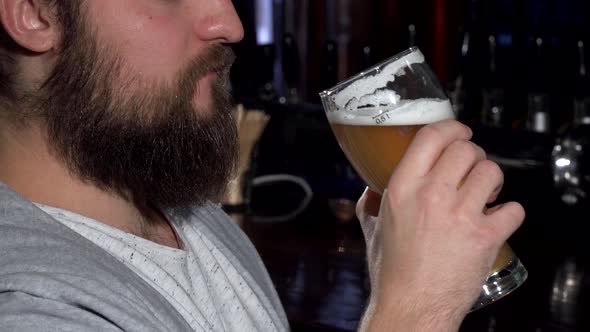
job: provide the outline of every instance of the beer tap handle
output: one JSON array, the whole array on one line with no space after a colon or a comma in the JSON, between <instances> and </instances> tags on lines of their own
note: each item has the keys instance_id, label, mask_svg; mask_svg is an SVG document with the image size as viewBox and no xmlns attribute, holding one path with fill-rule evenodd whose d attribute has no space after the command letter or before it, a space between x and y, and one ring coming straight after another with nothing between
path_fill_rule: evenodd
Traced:
<instances>
[{"instance_id":1,"label":"beer tap handle","mask_svg":"<svg viewBox=\"0 0 590 332\"><path fill-rule=\"evenodd\" d=\"M580 39L577 43L578 53L578 64L579 62L578 73L579 77L582 79L586 78L585 49L584 41Z\"/></svg>"},{"instance_id":2,"label":"beer tap handle","mask_svg":"<svg viewBox=\"0 0 590 332\"><path fill-rule=\"evenodd\" d=\"M467 56L469 52L470 48L470 40L471 42L470 34L469 32L465 32L463 38L463 40L461 46L461 55L462 59L465 59Z\"/></svg>"},{"instance_id":3,"label":"beer tap handle","mask_svg":"<svg viewBox=\"0 0 590 332\"><path fill-rule=\"evenodd\" d=\"M585 45L583 40L578 40L577 47L578 58L574 96L574 117L573 121L574 125L586 125L590 124L590 82L587 73L586 64Z\"/></svg>"},{"instance_id":4,"label":"beer tap handle","mask_svg":"<svg viewBox=\"0 0 590 332\"><path fill-rule=\"evenodd\" d=\"M417 45L416 31L416 27L414 24L410 24L408 27L408 41L409 47L413 47Z\"/></svg>"},{"instance_id":5,"label":"beer tap handle","mask_svg":"<svg viewBox=\"0 0 590 332\"><path fill-rule=\"evenodd\" d=\"M329 40L325 44L324 48L323 61L323 65L321 79L322 89L332 88L337 82L338 78L338 54L337 43L333 41Z\"/></svg>"},{"instance_id":6,"label":"beer tap handle","mask_svg":"<svg viewBox=\"0 0 590 332\"><path fill-rule=\"evenodd\" d=\"M493 35L488 35L488 63L486 83L482 92L482 122L486 125L494 127L503 127L507 125L508 120L505 108L505 95L499 75L498 70L496 37Z\"/></svg>"},{"instance_id":7,"label":"beer tap handle","mask_svg":"<svg viewBox=\"0 0 590 332\"><path fill-rule=\"evenodd\" d=\"M373 55L371 46L366 45L362 48L361 59L361 70L364 70L374 65Z\"/></svg>"},{"instance_id":8,"label":"beer tap handle","mask_svg":"<svg viewBox=\"0 0 590 332\"><path fill-rule=\"evenodd\" d=\"M264 102L268 102L272 101L275 97L276 93L274 83L274 72L275 50L274 44L257 45L260 62L260 74L258 78L259 81L258 86L258 97L260 101Z\"/></svg>"},{"instance_id":9,"label":"beer tap handle","mask_svg":"<svg viewBox=\"0 0 590 332\"><path fill-rule=\"evenodd\" d=\"M282 67L285 81L287 89L287 94L290 100L293 101L292 99L298 96L297 90L299 82L299 60L298 49L296 44L295 37L291 33L286 33L283 38L282 49Z\"/></svg>"},{"instance_id":10,"label":"beer tap handle","mask_svg":"<svg viewBox=\"0 0 590 332\"><path fill-rule=\"evenodd\" d=\"M542 60L541 59L543 55L543 38L539 37L537 37L535 41L536 47L536 55L538 60Z\"/></svg>"},{"instance_id":11,"label":"beer tap handle","mask_svg":"<svg viewBox=\"0 0 590 332\"><path fill-rule=\"evenodd\" d=\"M489 50L489 70L491 75L494 76L496 73L496 68L497 70L496 63L496 39L494 35L490 35L488 38Z\"/></svg>"}]
</instances>

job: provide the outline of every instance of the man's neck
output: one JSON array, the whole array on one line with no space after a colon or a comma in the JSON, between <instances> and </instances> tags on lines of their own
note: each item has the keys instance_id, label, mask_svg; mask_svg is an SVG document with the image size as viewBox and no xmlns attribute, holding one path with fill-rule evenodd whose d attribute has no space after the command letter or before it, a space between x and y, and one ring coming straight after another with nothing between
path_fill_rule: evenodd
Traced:
<instances>
[{"instance_id":1,"label":"man's neck","mask_svg":"<svg viewBox=\"0 0 590 332\"><path fill-rule=\"evenodd\" d=\"M139 210L134 204L114 193L105 191L90 183L84 182L73 175L65 165L51 154L41 127L37 125L30 125L24 128L5 125L0 127L0 180L12 189L31 201L67 210L96 220L103 223L163 245L177 248L180 246L173 229L164 216L154 210Z\"/></svg>"}]
</instances>

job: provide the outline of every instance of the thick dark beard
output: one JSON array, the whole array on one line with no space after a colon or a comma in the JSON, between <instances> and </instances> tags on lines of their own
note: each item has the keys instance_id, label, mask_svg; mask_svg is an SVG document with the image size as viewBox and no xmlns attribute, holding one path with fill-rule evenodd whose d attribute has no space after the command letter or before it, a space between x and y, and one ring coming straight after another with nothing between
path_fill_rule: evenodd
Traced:
<instances>
[{"instance_id":1,"label":"thick dark beard","mask_svg":"<svg viewBox=\"0 0 590 332\"><path fill-rule=\"evenodd\" d=\"M99 47L95 38L91 34L78 31L78 36L74 42L63 49L59 63L41 90L40 97L36 99L36 110L46 125L48 142L54 153L68 168L72 174L82 180L119 195L132 202L164 208L177 208L203 204L206 200L218 200L225 190L228 181L236 167L238 150L237 131L231 110L231 100L229 92L228 71L235 56L228 46L215 46L208 50L183 71L174 87L144 83L134 76L120 83L124 66L124 62L111 56L108 49ZM199 78L211 71L216 71L219 75L212 87L211 109L197 109L192 102ZM130 94L127 86L137 88Z\"/></svg>"}]
</instances>

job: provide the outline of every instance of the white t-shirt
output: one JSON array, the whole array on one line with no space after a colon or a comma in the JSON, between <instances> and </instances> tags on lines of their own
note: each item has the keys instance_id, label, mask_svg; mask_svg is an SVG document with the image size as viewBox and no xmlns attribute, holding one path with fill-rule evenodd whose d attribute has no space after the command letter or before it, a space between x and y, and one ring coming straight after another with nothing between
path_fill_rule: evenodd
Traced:
<instances>
[{"instance_id":1,"label":"white t-shirt","mask_svg":"<svg viewBox=\"0 0 590 332\"><path fill-rule=\"evenodd\" d=\"M216 223L208 222L198 223L192 217L190 222L181 217L169 215L168 218L182 241L184 250L163 246L86 217L61 209L37 204L37 206L62 223L108 252L127 266L163 295L183 317L195 331L287 331L288 327L281 308L272 308L267 298L261 296L260 286L242 265L235 263L239 261L215 235L215 230L210 228Z\"/></svg>"}]
</instances>

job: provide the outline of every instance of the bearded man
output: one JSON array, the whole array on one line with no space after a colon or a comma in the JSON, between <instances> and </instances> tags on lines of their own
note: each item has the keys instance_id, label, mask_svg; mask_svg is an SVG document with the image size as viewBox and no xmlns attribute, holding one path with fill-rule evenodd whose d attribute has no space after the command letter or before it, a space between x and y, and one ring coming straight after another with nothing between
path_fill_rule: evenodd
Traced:
<instances>
[{"instance_id":1,"label":"bearded man","mask_svg":"<svg viewBox=\"0 0 590 332\"><path fill-rule=\"evenodd\" d=\"M241 40L244 32L231 0L0 0L0 330L12 331L287 331L289 325L272 283L255 249L239 228L219 208L217 204L237 163L237 134L231 111L228 72L234 58L230 45ZM368 192L361 198L358 211L368 241L373 291L362 329L367 331L400 330L456 330L474 299L501 245L525 218L521 206L512 202L482 214L485 204L495 199L503 179L496 165L485 160L483 150L469 142L471 131L457 122L448 121L425 127L392 178L388 197ZM439 179L465 177L463 189L449 192ZM453 242L439 235L449 223L457 224ZM436 217L421 213L437 209Z\"/></svg>"}]
</instances>

